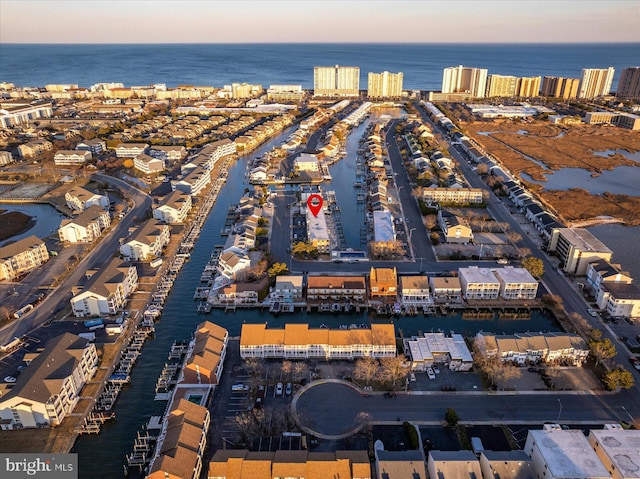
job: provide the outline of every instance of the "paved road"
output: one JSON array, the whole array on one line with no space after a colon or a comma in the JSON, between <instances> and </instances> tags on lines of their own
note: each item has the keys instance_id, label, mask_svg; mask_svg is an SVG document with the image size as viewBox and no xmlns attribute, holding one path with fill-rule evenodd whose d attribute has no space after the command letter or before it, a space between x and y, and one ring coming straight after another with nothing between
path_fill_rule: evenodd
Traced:
<instances>
[{"instance_id":1,"label":"paved road","mask_svg":"<svg viewBox=\"0 0 640 479\"><path fill-rule=\"evenodd\" d=\"M424 395L407 395L400 393L395 398L389 399L379 394L363 395L356 392L348 385L337 383L325 383L309 387L294 403L296 412L304 426L319 433L330 435L345 434L357 428L364 415L370 421L411 421L441 423L447 408L455 409L462 422L476 422L493 424L538 423L549 421L571 424L585 422L630 421L630 415L640 416L640 405L625 392L601 395L577 394L573 393L529 394L473 392L459 393L432 393Z\"/></svg>"},{"instance_id":2,"label":"paved road","mask_svg":"<svg viewBox=\"0 0 640 479\"><path fill-rule=\"evenodd\" d=\"M102 240L93 250L78 263L73 271L30 313L19 320L11 323L0 331L0 344L5 344L15 337L21 337L40 326L52 317L52 313L66 307L71 297L71 288L79 284L85 273L88 269L105 264L119 247L119 239L126 236L129 228L146 218L146 214L151 205L151 199L147 194L119 179L104 174L96 173L92 178L118 188L124 192L125 196L132 200L134 205L128 213Z\"/></svg>"}]
</instances>

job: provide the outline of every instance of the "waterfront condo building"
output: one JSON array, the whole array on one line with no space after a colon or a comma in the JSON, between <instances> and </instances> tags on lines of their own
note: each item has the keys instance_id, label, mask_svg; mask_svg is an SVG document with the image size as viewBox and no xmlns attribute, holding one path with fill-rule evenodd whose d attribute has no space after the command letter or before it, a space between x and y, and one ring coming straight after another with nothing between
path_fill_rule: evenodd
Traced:
<instances>
[{"instance_id":1,"label":"waterfront condo building","mask_svg":"<svg viewBox=\"0 0 640 479\"><path fill-rule=\"evenodd\" d=\"M240 354L243 359L252 358L270 358L303 359L315 358L326 359L354 359L362 357L396 357L395 331L393 324L372 324L371 328L355 329L341 329L311 328L306 324L298 324L288 323L281 329L268 329L266 324L243 324L240 339Z\"/></svg>"},{"instance_id":2,"label":"waterfront condo building","mask_svg":"<svg viewBox=\"0 0 640 479\"><path fill-rule=\"evenodd\" d=\"M371 299L389 300L395 302L397 298L397 292L398 281L396 268L372 268L370 270L369 282L370 280L370 295Z\"/></svg>"},{"instance_id":3,"label":"waterfront condo building","mask_svg":"<svg viewBox=\"0 0 640 479\"><path fill-rule=\"evenodd\" d=\"M625 429L619 424L605 424L602 430L591 429L588 438L589 443L597 455L611 475L612 479L621 479L632 478L639 475L637 459L640 446L640 430Z\"/></svg>"},{"instance_id":4,"label":"waterfront condo building","mask_svg":"<svg viewBox=\"0 0 640 479\"><path fill-rule=\"evenodd\" d=\"M108 209L111 204L107 195L98 194L78 186L74 186L65 193L65 200L68 207L72 210L82 211L94 205L96 205L104 209Z\"/></svg>"},{"instance_id":5,"label":"waterfront condo building","mask_svg":"<svg viewBox=\"0 0 640 479\"><path fill-rule=\"evenodd\" d=\"M548 251L555 252L560 261L561 268L567 273L580 276L586 275L589 264L597 261L601 259L607 261L611 261L612 251L585 228L558 228L553 231L548 247Z\"/></svg>"},{"instance_id":6,"label":"waterfront condo building","mask_svg":"<svg viewBox=\"0 0 640 479\"><path fill-rule=\"evenodd\" d=\"M144 143L121 143L116 147L115 151L118 158L134 158L141 154L145 153L149 150L149 145Z\"/></svg>"},{"instance_id":7,"label":"waterfront condo building","mask_svg":"<svg viewBox=\"0 0 640 479\"><path fill-rule=\"evenodd\" d=\"M500 291L500 283L493 271L488 268L478 268L471 267L467 268L459 268L459 275L463 295L466 300L494 300L498 298Z\"/></svg>"},{"instance_id":8,"label":"waterfront condo building","mask_svg":"<svg viewBox=\"0 0 640 479\"><path fill-rule=\"evenodd\" d=\"M400 276L401 299L401 303L406 306L425 306L431 303L429 284L429 278L425 275L417 275L413 276Z\"/></svg>"},{"instance_id":9,"label":"waterfront condo building","mask_svg":"<svg viewBox=\"0 0 640 479\"><path fill-rule=\"evenodd\" d=\"M276 277L275 287L271 293L271 302L292 303L297 303L303 301L303 275L282 275Z\"/></svg>"},{"instance_id":10,"label":"waterfront condo building","mask_svg":"<svg viewBox=\"0 0 640 479\"><path fill-rule=\"evenodd\" d=\"M76 150L87 151L91 152L91 154L96 156L106 150L106 142L98 138L86 140L77 144L75 148Z\"/></svg>"},{"instance_id":11,"label":"waterfront condo building","mask_svg":"<svg viewBox=\"0 0 640 479\"><path fill-rule=\"evenodd\" d=\"M315 216L308 207L306 209L306 217L308 241L315 247L320 254L327 254L331 249L331 242L329 234L329 230L327 225L325 212L323 207Z\"/></svg>"},{"instance_id":12,"label":"waterfront condo building","mask_svg":"<svg viewBox=\"0 0 640 479\"><path fill-rule=\"evenodd\" d=\"M172 190L183 192L192 196L198 196L211 182L211 172L201 167L197 167L187 173L181 180L172 182Z\"/></svg>"},{"instance_id":13,"label":"waterfront condo building","mask_svg":"<svg viewBox=\"0 0 640 479\"><path fill-rule=\"evenodd\" d=\"M114 315L125 306L128 298L138 287L138 274L135 265L123 262L115 257L106 265L97 271L88 271L87 275L92 273L87 284L70 301L73 313L77 317Z\"/></svg>"},{"instance_id":14,"label":"waterfront condo building","mask_svg":"<svg viewBox=\"0 0 640 479\"><path fill-rule=\"evenodd\" d=\"M542 90L541 95L545 97L568 99L576 98L577 97L580 80L576 78L569 78L550 76L545 76L542 83Z\"/></svg>"},{"instance_id":15,"label":"waterfront condo building","mask_svg":"<svg viewBox=\"0 0 640 479\"><path fill-rule=\"evenodd\" d=\"M486 94L486 97L490 98L495 97L505 97L510 98L516 96L516 92L518 80L516 76L505 76L496 74L488 75Z\"/></svg>"},{"instance_id":16,"label":"waterfront condo building","mask_svg":"<svg viewBox=\"0 0 640 479\"><path fill-rule=\"evenodd\" d=\"M229 449L219 449L215 454L209 464L209 479L255 479L292 478L308 478L372 479L371 467L367 451L361 450L338 451L332 452L311 452L304 450L278 450L274 452L255 452L244 449L235 450Z\"/></svg>"},{"instance_id":17,"label":"waterfront condo building","mask_svg":"<svg viewBox=\"0 0 640 479\"><path fill-rule=\"evenodd\" d=\"M616 98L623 100L640 100L640 66L625 68L622 72L618 84L616 94Z\"/></svg>"},{"instance_id":18,"label":"waterfront condo building","mask_svg":"<svg viewBox=\"0 0 640 479\"><path fill-rule=\"evenodd\" d=\"M101 208L97 205L92 205L74 218L62 220L58 231L60 240L65 243L69 243L73 244L80 243L90 243L100 237L104 230L110 226L111 221L109 212Z\"/></svg>"},{"instance_id":19,"label":"waterfront condo building","mask_svg":"<svg viewBox=\"0 0 640 479\"><path fill-rule=\"evenodd\" d=\"M380 73L368 72L368 85L367 96L374 99L385 98L399 98L402 96L403 80L403 72L393 73L386 71Z\"/></svg>"},{"instance_id":20,"label":"waterfront condo building","mask_svg":"<svg viewBox=\"0 0 640 479\"><path fill-rule=\"evenodd\" d=\"M540 75L535 77L519 77L517 82L516 93L517 97L531 98L536 97L540 95L541 81Z\"/></svg>"},{"instance_id":21,"label":"waterfront condo building","mask_svg":"<svg viewBox=\"0 0 640 479\"><path fill-rule=\"evenodd\" d=\"M216 324L209 321L204 321L198 325L189 351L189 355L185 365L180 383L184 385L203 385L214 386L218 384L221 378L229 335L226 329Z\"/></svg>"},{"instance_id":22,"label":"waterfront condo building","mask_svg":"<svg viewBox=\"0 0 640 479\"><path fill-rule=\"evenodd\" d=\"M359 91L360 71L359 67L334 65L336 66L320 66L314 67L314 96L343 97L355 97L359 96Z\"/></svg>"},{"instance_id":23,"label":"waterfront condo building","mask_svg":"<svg viewBox=\"0 0 640 479\"><path fill-rule=\"evenodd\" d=\"M538 287L538 281L524 268L514 268L508 267L506 268L495 268L494 273L500 284L500 297L507 300L518 299L530 300L536 298Z\"/></svg>"},{"instance_id":24,"label":"waterfront condo building","mask_svg":"<svg viewBox=\"0 0 640 479\"><path fill-rule=\"evenodd\" d=\"M33 235L28 237L0 247L0 280L13 280L45 263L49 258L49 254L44 241Z\"/></svg>"},{"instance_id":25,"label":"waterfront condo building","mask_svg":"<svg viewBox=\"0 0 640 479\"><path fill-rule=\"evenodd\" d=\"M0 128L9 128L16 125L27 124L32 120L36 120L40 118L50 118L53 114L53 106L51 102L41 101L37 101L33 102L29 100L3 100L0 101Z\"/></svg>"},{"instance_id":26,"label":"waterfront condo building","mask_svg":"<svg viewBox=\"0 0 640 479\"><path fill-rule=\"evenodd\" d=\"M487 84L487 78L488 70L479 68L469 67L460 66L445 68L443 72L442 91L443 94L454 93L466 93L476 98L481 98L485 96Z\"/></svg>"},{"instance_id":27,"label":"waterfront condo building","mask_svg":"<svg viewBox=\"0 0 640 479\"><path fill-rule=\"evenodd\" d=\"M304 97L305 93L301 85L272 84L267 90L267 100L275 102L300 102Z\"/></svg>"},{"instance_id":28,"label":"waterfront condo building","mask_svg":"<svg viewBox=\"0 0 640 479\"><path fill-rule=\"evenodd\" d=\"M609 68L597 69L593 69L589 68L583 69L578 92L578 98L592 99L598 97L609 95L615 71L614 67L607 67Z\"/></svg>"},{"instance_id":29,"label":"waterfront condo building","mask_svg":"<svg viewBox=\"0 0 640 479\"><path fill-rule=\"evenodd\" d=\"M307 300L311 302L349 302L362 303L366 298L366 289L365 278L362 276L308 276L307 281Z\"/></svg>"},{"instance_id":30,"label":"waterfront condo building","mask_svg":"<svg viewBox=\"0 0 640 479\"><path fill-rule=\"evenodd\" d=\"M41 352L27 353L24 358L27 365L10 389L4 384L0 386L0 424L2 430L9 430L53 426L58 426L65 417L71 413L80 399L81 390L86 383L91 380L97 370L98 360L95 345L74 334L66 333L49 340Z\"/></svg>"},{"instance_id":31,"label":"waterfront condo building","mask_svg":"<svg viewBox=\"0 0 640 479\"><path fill-rule=\"evenodd\" d=\"M148 220L139 226L131 236L124 241L120 247L120 252L126 261L145 261L160 257L162 254L162 249L170 242L170 228L168 224L160 223L157 219L153 218Z\"/></svg>"},{"instance_id":32,"label":"waterfront condo building","mask_svg":"<svg viewBox=\"0 0 640 479\"><path fill-rule=\"evenodd\" d=\"M158 205L153 205L153 217L158 220L168 224L183 223L192 207L192 201L191 196L179 190L176 190L166 195Z\"/></svg>"},{"instance_id":33,"label":"waterfront condo building","mask_svg":"<svg viewBox=\"0 0 640 479\"><path fill-rule=\"evenodd\" d=\"M411 362L411 370L424 371L435 364L448 364L448 368L453 371L469 371L473 365L473 357L461 334L456 334L452 332L450 337L446 337L443 333L426 333L422 336L415 336L410 339L404 339L404 349Z\"/></svg>"}]
</instances>

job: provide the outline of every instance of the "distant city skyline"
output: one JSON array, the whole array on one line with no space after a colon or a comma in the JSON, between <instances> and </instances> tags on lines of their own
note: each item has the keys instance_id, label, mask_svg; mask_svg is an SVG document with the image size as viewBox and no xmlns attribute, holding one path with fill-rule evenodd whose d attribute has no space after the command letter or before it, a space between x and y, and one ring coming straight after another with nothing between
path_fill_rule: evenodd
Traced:
<instances>
[{"instance_id":1,"label":"distant city skyline","mask_svg":"<svg viewBox=\"0 0 640 479\"><path fill-rule=\"evenodd\" d=\"M592 0L520 1L480 0L424 1L414 0L380 1L292 0L264 1L251 0L240 3L229 1L177 0L86 1L0 0L0 43L567 43L640 42L640 2L633 0L613 0L605 2Z\"/></svg>"}]
</instances>

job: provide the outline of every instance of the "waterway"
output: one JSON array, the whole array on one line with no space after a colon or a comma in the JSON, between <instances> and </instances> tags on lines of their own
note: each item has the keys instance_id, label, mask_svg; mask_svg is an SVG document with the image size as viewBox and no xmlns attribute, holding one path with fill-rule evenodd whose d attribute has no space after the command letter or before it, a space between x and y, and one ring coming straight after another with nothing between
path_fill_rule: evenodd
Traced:
<instances>
[{"instance_id":1,"label":"waterway","mask_svg":"<svg viewBox=\"0 0 640 479\"><path fill-rule=\"evenodd\" d=\"M116 421L106 423L99 435L80 436L73 450L79 455L79 477L106 478L122 477L126 454L130 453L136 434L152 415L162 415L167 403L153 400L156 381L166 361L173 340L191 338L197 324L205 320L210 320L228 329L231 336L238 336L243 323L268 322L270 327L280 327L289 322L306 323L318 327L323 324L332 327L373 322L389 322L389 318L374 318L364 313L357 315L305 314L281 315L276 317L257 310L239 311L228 314L216 309L208 316L198 314L192 297L202 271L214 246L224 244L224 238L220 236L229 206L241 197L244 189L247 158L241 158L230 167L227 182L220 193L191 255L191 260L183 267L165 304L162 318L156 325L156 334L143 346L142 355L131 373L131 383L124 388L115 407ZM397 319L398 330L406 337L420 332L437 331L455 331L469 336L480 330L502 333L533 331L559 331L558 326L546 315L535 312L529 320L503 320L497 319L467 320L458 315L428 317L420 316ZM339 195L338 199L344 225L361 225L362 212L346 205L354 203L348 195ZM278 138L267 143L249 156L260 156L288 135L289 130L285 130ZM359 245L359 226L353 226L355 238L351 232L347 244ZM349 193L353 190L352 179L349 188L340 191ZM353 133L354 142L358 139L358 128ZM346 161L344 168L350 168Z\"/></svg>"},{"instance_id":2,"label":"waterway","mask_svg":"<svg viewBox=\"0 0 640 479\"><path fill-rule=\"evenodd\" d=\"M32 203L18 204L3 204L0 204L0 210L13 211L17 211L25 214L31 217L35 222L30 228L1 242L0 244L4 244L15 241L34 235L42 239L57 232L61 222L65 217L49 204Z\"/></svg>"}]
</instances>

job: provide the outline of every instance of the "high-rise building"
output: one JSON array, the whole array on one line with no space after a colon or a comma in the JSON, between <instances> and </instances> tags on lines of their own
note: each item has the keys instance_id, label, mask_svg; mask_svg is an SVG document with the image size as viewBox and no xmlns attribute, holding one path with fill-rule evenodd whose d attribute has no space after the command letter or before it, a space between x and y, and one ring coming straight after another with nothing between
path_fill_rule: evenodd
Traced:
<instances>
[{"instance_id":1,"label":"high-rise building","mask_svg":"<svg viewBox=\"0 0 640 479\"><path fill-rule=\"evenodd\" d=\"M535 77L519 77L518 80L516 90L516 96L519 97L530 98L539 96L540 92L541 78L542 77L539 76Z\"/></svg>"},{"instance_id":2,"label":"high-rise building","mask_svg":"<svg viewBox=\"0 0 640 479\"><path fill-rule=\"evenodd\" d=\"M550 76L545 76L542 85L542 96L546 97L561 98L565 99L576 98L577 96L579 84L579 79Z\"/></svg>"},{"instance_id":3,"label":"high-rise building","mask_svg":"<svg viewBox=\"0 0 640 479\"><path fill-rule=\"evenodd\" d=\"M622 72L618 84L616 95L618 99L631 99L635 100L640 99L640 66L626 68Z\"/></svg>"},{"instance_id":4,"label":"high-rise building","mask_svg":"<svg viewBox=\"0 0 640 479\"><path fill-rule=\"evenodd\" d=\"M368 72L368 90L367 95L371 98L396 98L401 97L403 85L403 72L393 73L386 71L380 73Z\"/></svg>"},{"instance_id":5,"label":"high-rise building","mask_svg":"<svg viewBox=\"0 0 640 479\"><path fill-rule=\"evenodd\" d=\"M479 68L467 67L461 66L445 68L443 72L442 94L453 93L468 93L472 96L478 98L484 97L486 91L488 70Z\"/></svg>"},{"instance_id":6,"label":"high-rise building","mask_svg":"<svg viewBox=\"0 0 640 479\"><path fill-rule=\"evenodd\" d=\"M578 98L585 98L589 99L598 97L608 95L610 91L615 71L614 67L607 67L609 68L597 69L591 69L587 68L583 69L578 94Z\"/></svg>"},{"instance_id":7,"label":"high-rise building","mask_svg":"<svg viewBox=\"0 0 640 479\"><path fill-rule=\"evenodd\" d=\"M493 97L512 97L516 96L517 78L514 76L506 76L494 74L489 75L487 83L486 96L490 98Z\"/></svg>"},{"instance_id":8,"label":"high-rise building","mask_svg":"<svg viewBox=\"0 0 640 479\"><path fill-rule=\"evenodd\" d=\"M337 66L326 66L314 67L314 96L359 96L359 90L360 71L359 67L335 65Z\"/></svg>"}]
</instances>

